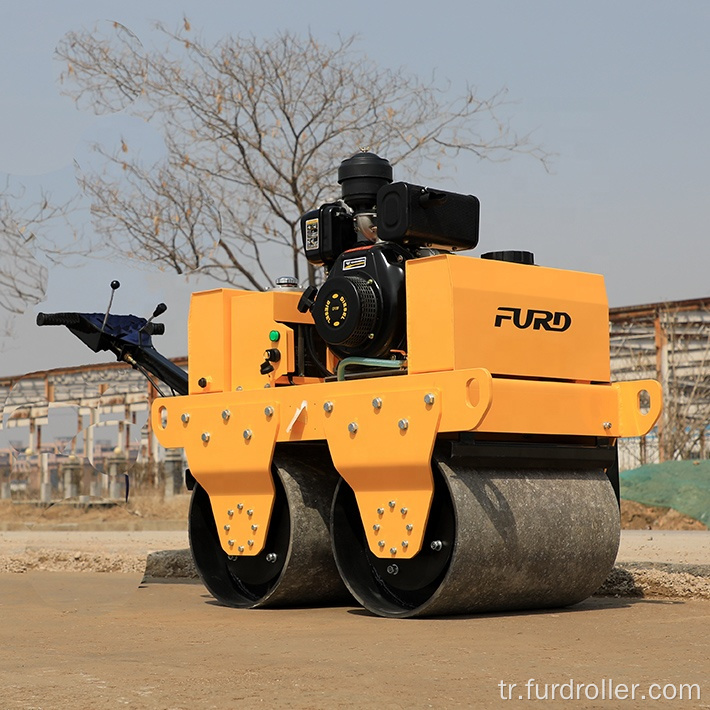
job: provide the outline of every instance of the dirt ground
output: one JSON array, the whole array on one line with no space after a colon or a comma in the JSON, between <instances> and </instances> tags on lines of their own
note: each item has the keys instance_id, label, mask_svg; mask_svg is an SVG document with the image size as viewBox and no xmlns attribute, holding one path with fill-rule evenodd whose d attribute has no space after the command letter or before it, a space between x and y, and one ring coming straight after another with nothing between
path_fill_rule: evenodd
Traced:
<instances>
[{"instance_id":1,"label":"dirt ground","mask_svg":"<svg viewBox=\"0 0 710 710\"><path fill-rule=\"evenodd\" d=\"M188 547L186 528L189 495L182 495L163 500L156 496L136 496L126 505L88 507L75 505L65 501L48 507L7 502L0 503L0 572L24 573L29 571L122 573L137 575L136 586L144 571L159 577L196 577ZM622 500L623 533L617 563L622 567L603 589L605 594L641 595L680 598L710 598L710 539L694 537L705 526L674 511L662 508L650 508ZM636 569L629 566L641 562L659 563L667 567ZM705 565L699 573L692 565Z\"/></svg>"},{"instance_id":2,"label":"dirt ground","mask_svg":"<svg viewBox=\"0 0 710 710\"><path fill-rule=\"evenodd\" d=\"M216 605L201 585L192 583L150 583L131 589L125 574L38 573L33 581L26 575L0 574L0 704L4 710L96 710L125 707L149 710L221 708L497 708L504 707L645 708L710 708L710 601L670 601L593 598L566 610L421 620L382 620L354 607L272 610L235 610ZM562 683L573 690L572 699L549 701L554 683L558 699ZM105 601L107 589L123 591L120 599ZM611 682L615 698L601 701ZM662 692L676 700L650 700Z\"/></svg>"},{"instance_id":3,"label":"dirt ground","mask_svg":"<svg viewBox=\"0 0 710 710\"><path fill-rule=\"evenodd\" d=\"M621 519L622 529L633 530L707 530L708 528L701 522L670 508L648 506L632 501L621 499Z\"/></svg>"},{"instance_id":4,"label":"dirt ground","mask_svg":"<svg viewBox=\"0 0 710 710\"><path fill-rule=\"evenodd\" d=\"M589 708L624 707L710 708L710 533L696 530L677 513L624 506L624 511L641 529L624 531L616 571L620 577L611 595L629 581L643 581L644 589L668 599L627 596L594 597L569 609L421 620L381 620L354 606L268 610L236 610L218 606L199 581L144 578L146 554L170 550L188 560L186 526L188 496L178 496L165 505L158 499L135 499L126 507L85 509L59 505L46 509L10 504L0 507L0 672L0 710L96 710L125 707L149 710L198 710L223 707L306 708L487 708L536 706ZM684 530L648 529L655 525L685 526ZM669 563L678 563L689 572L668 571ZM639 560L650 561L640 570L634 569Z\"/></svg>"},{"instance_id":5,"label":"dirt ground","mask_svg":"<svg viewBox=\"0 0 710 710\"><path fill-rule=\"evenodd\" d=\"M92 505L80 504L76 501L60 501L48 506L21 501L0 501L0 525L9 530L13 523L29 524L38 529L51 526L73 524L80 526L106 529L112 525L122 529L145 529L150 523L169 522L175 528L186 528L190 496L188 493L169 497L154 495L132 495L127 503L103 504L99 501L94 501Z\"/></svg>"},{"instance_id":6,"label":"dirt ground","mask_svg":"<svg viewBox=\"0 0 710 710\"><path fill-rule=\"evenodd\" d=\"M73 523L88 528L94 525L115 525L117 529L146 529L151 522L168 522L178 530L186 526L190 494L182 494L168 498L152 495L133 495L127 503L122 503L109 507L74 506L61 502L46 508L20 502L0 501L0 529L9 529L11 523L30 523L39 530L44 526ZM701 522L669 508L647 506L632 501L621 500L621 521L623 529L676 530L708 530Z\"/></svg>"}]
</instances>

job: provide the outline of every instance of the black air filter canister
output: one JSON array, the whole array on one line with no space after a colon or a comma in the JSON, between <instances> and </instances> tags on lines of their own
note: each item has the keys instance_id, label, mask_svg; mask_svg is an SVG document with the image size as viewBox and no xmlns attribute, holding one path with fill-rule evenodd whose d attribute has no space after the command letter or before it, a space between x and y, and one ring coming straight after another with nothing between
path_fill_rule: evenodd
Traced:
<instances>
[{"instance_id":1,"label":"black air filter canister","mask_svg":"<svg viewBox=\"0 0 710 710\"><path fill-rule=\"evenodd\" d=\"M388 160L380 157L370 152L361 152L341 162L338 172L338 181L341 185L343 200L356 211L372 209L376 205L378 192L381 187L392 182L392 167Z\"/></svg>"}]
</instances>

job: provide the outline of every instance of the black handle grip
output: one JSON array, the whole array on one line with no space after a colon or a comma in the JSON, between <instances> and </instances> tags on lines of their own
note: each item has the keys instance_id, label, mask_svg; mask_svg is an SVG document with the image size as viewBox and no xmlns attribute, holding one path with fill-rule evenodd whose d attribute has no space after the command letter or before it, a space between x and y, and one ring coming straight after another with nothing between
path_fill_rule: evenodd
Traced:
<instances>
[{"instance_id":1,"label":"black handle grip","mask_svg":"<svg viewBox=\"0 0 710 710\"><path fill-rule=\"evenodd\" d=\"M53 325L75 326L80 324L80 315L77 313L68 312L56 313L44 313L40 312L37 316L36 322L38 326Z\"/></svg>"},{"instance_id":2,"label":"black handle grip","mask_svg":"<svg viewBox=\"0 0 710 710\"><path fill-rule=\"evenodd\" d=\"M148 323L144 328L144 332L150 335L163 335L165 332L165 325L162 323Z\"/></svg>"}]
</instances>

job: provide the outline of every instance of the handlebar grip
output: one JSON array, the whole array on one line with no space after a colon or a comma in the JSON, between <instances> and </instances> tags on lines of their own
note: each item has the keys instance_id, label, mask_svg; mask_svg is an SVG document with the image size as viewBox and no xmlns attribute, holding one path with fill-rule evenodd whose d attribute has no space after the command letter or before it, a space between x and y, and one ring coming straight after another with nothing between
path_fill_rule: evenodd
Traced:
<instances>
[{"instance_id":1,"label":"handlebar grip","mask_svg":"<svg viewBox=\"0 0 710 710\"><path fill-rule=\"evenodd\" d=\"M75 326L80 324L81 320L79 314L70 312L54 313L44 313L40 312L37 316L36 322L38 326L53 325Z\"/></svg>"},{"instance_id":2,"label":"handlebar grip","mask_svg":"<svg viewBox=\"0 0 710 710\"><path fill-rule=\"evenodd\" d=\"M165 332L165 324L161 323L152 323L151 326L152 326L151 331L151 335L163 335Z\"/></svg>"}]
</instances>

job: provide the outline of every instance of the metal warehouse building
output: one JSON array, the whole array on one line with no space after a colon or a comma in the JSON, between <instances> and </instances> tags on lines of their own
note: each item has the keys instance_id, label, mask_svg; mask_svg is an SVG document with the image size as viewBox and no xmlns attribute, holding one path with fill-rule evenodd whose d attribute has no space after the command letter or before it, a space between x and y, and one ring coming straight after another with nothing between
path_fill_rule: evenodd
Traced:
<instances>
[{"instance_id":1,"label":"metal warehouse building","mask_svg":"<svg viewBox=\"0 0 710 710\"><path fill-rule=\"evenodd\" d=\"M611 366L613 379L620 380L647 378L657 379L662 383L664 395L664 408L659 423L649 435L641 438L624 440L620 448L620 462L622 470L636 467L641 464L675 459L708 458L710 454L710 297L610 309Z\"/></svg>"}]
</instances>

